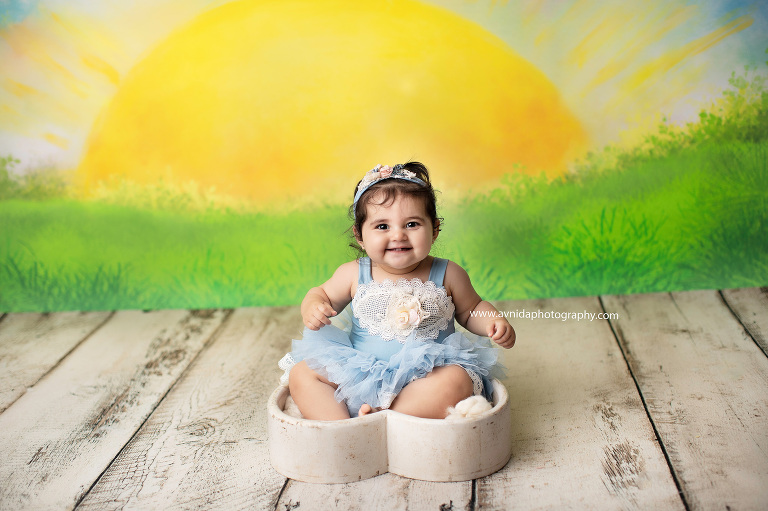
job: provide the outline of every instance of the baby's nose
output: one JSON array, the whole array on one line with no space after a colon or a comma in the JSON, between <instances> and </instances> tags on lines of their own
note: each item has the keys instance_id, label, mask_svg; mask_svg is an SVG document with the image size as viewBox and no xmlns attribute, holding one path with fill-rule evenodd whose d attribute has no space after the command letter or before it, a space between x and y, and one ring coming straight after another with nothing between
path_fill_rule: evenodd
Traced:
<instances>
[{"instance_id":1,"label":"baby's nose","mask_svg":"<svg viewBox=\"0 0 768 511\"><path fill-rule=\"evenodd\" d=\"M399 228L395 228L391 230L393 238L393 239L400 240L400 239L404 239L406 237L406 233L405 229Z\"/></svg>"}]
</instances>

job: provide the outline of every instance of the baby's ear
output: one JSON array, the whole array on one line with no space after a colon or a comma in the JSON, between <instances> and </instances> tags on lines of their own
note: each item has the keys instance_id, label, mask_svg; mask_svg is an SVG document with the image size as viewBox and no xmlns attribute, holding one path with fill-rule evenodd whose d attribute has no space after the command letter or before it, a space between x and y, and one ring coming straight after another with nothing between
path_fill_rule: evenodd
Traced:
<instances>
[{"instance_id":1,"label":"baby's ear","mask_svg":"<svg viewBox=\"0 0 768 511\"><path fill-rule=\"evenodd\" d=\"M440 221L441 220L437 219L433 227L433 242L436 240L439 234L440 230Z\"/></svg>"},{"instance_id":2,"label":"baby's ear","mask_svg":"<svg viewBox=\"0 0 768 511\"><path fill-rule=\"evenodd\" d=\"M353 226L352 231L353 229L353 234L356 241L360 244L362 243L362 238L356 226Z\"/></svg>"}]
</instances>

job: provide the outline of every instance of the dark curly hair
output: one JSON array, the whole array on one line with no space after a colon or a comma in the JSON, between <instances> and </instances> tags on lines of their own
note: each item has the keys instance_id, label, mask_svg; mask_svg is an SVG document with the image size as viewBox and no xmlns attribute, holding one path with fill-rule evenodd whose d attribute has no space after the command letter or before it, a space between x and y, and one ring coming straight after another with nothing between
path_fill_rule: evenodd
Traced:
<instances>
[{"instance_id":1,"label":"dark curly hair","mask_svg":"<svg viewBox=\"0 0 768 511\"><path fill-rule=\"evenodd\" d=\"M426 186L402 179L386 179L372 185L362 194L357 203L353 203L349 209L349 216L354 225L350 228L352 241L349 245L362 256L366 253L359 245L357 237L362 231L362 227L367 218L367 204L382 205L390 205L398 196L407 195L423 201L426 212L432 223L433 230L439 230L443 219L437 216L436 192L430 181L428 169L424 164L414 161L410 161L402 165L403 169L414 173L415 177L423 181ZM355 187L355 193L360 183L359 181ZM372 202L376 196L376 202Z\"/></svg>"}]
</instances>

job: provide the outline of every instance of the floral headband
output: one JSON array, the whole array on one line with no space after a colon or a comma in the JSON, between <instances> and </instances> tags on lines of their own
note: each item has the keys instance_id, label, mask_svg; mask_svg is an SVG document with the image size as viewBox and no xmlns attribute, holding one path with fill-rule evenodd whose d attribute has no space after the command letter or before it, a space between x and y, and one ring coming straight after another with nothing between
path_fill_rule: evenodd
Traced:
<instances>
[{"instance_id":1,"label":"floral headband","mask_svg":"<svg viewBox=\"0 0 768 511\"><path fill-rule=\"evenodd\" d=\"M355 207L359 199L366 190L380 181L387 179L395 178L416 183L422 186L427 186L424 181L416 177L415 173L405 169L403 164L398 164L393 167L379 164L377 166L366 173L358 186L353 203Z\"/></svg>"}]
</instances>

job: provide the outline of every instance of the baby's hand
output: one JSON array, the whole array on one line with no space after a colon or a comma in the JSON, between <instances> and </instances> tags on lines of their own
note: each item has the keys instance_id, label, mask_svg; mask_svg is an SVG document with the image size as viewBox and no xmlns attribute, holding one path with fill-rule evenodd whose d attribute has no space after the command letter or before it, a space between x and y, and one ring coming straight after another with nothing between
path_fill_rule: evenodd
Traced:
<instances>
[{"instance_id":1,"label":"baby's hand","mask_svg":"<svg viewBox=\"0 0 768 511\"><path fill-rule=\"evenodd\" d=\"M502 347L508 349L514 346L516 338L515 332L513 328L505 318L495 318L488 326L488 335L491 339Z\"/></svg>"},{"instance_id":2,"label":"baby's hand","mask_svg":"<svg viewBox=\"0 0 768 511\"><path fill-rule=\"evenodd\" d=\"M302 312L303 322L308 328L315 331L326 325L332 324L329 317L335 316L338 313L333 309L329 303L319 300L317 300L307 305Z\"/></svg>"}]
</instances>

